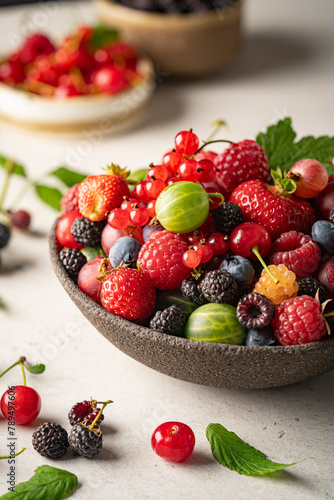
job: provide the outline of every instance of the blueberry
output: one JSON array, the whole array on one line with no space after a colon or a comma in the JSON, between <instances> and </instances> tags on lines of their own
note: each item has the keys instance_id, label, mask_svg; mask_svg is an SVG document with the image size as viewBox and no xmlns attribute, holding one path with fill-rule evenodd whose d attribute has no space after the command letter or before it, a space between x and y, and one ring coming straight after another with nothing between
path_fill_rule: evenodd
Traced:
<instances>
[{"instance_id":1,"label":"blueberry","mask_svg":"<svg viewBox=\"0 0 334 500\"><path fill-rule=\"evenodd\" d=\"M278 344L277 339L274 334L273 328L270 325L260 330L251 329L247 331L245 342L245 345L250 347L255 346L272 346Z\"/></svg>"},{"instance_id":2,"label":"blueberry","mask_svg":"<svg viewBox=\"0 0 334 500\"><path fill-rule=\"evenodd\" d=\"M120 238L114 243L110 249L109 254L110 263L113 268L117 267L123 260L125 265L129 266L127 267L135 268L138 254L142 245L135 239L131 237L124 236Z\"/></svg>"},{"instance_id":3,"label":"blueberry","mask_svg":"<svg viewBox=\"0 0 334 500\"><path fill-rule=\"evenodd\" d=\"M0 223L0 248L4 248L8 244L11 234L9 227L2 223Z\"/></svg>"},{"instance_id":4,"label":"blueberry","mask_svg":"<svg viewBox=\"0 0 334 500\"><path fill-rule=\"evenodd\" d=\"M322 220L318 220L320 221L315 222L312 228L312 238L320 245L324 248L329 255L334 255L334 224L328 221Z\"/></svg>"},{"instance_id":5,"label":"blueberry","mask_svg":"<svg viewBox=\"0 0 334 500\"><path fill-rule=\"evenodd\" d=\"M224 269L228 271L235 279L239 288L241 289L246 287L250 285L254 278L255 271L253 266L251 262L247 259L238 255L234 255L223 260L219 268L220 270Z\"/></svg>"}]
</instances>

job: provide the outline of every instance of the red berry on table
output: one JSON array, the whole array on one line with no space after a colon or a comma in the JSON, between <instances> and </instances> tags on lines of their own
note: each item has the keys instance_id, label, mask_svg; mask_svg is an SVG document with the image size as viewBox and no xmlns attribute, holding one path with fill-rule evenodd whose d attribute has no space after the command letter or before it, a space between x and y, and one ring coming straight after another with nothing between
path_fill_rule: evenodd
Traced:
<instances>
[{"instance_id":1,"label":"red berry on table","mask_svg":"<svg viewBox=\"0 0 334 500\"><path fill-rule=\"evenodd\" d=\"M199 139L197 135L191 131L182 131L177 134L175 138L175 148L176 152L184 155L189 157L195 154L199 147Z\"/></svg>"},{"instance_id":2,"label":"red berry on table","mask_svg":"<svg viewBox=\"0 0 334 500\"><path fill-rule=\"evenodd\" d=\"M79 211L78 203L79 183L72 185L62 198L60 204L61 202L61 210L63 214L75 210Z\"/></svg>"},{"instance_id":3,"label":"red berry on table","mask_svg":"<svg viewBox=\"0 0 334 500\"><path fill-rule=\"evenodd\" d=\"M325 321L322 315L320 303L317 300L306 295L303 295L286 300L276 308L275 315L272 324L274 328L274 332L281 345L299 345L320 340L326 333L326 328Z\"/></svg>"},{"instance_id":4,"label":"red berry on table","mask_svg":"<svg viewBox=\"0 0 334 500\"><path fill-rule=\"evenodd\" d=\"M72 211L63 215L59 220L57 224L56 232L57 240L62 247L76 248L79 249L83 248L83 245L77 242L71 232L71 228L73 223L78 217L83 217L79 211Z\"/></svg>"},{"instance_id":5,"label":"red berry on table","mask_svg":"<svg viewBox=\"0 0 334 500\"><path fill-rule=\"evenodd\" d=\"M183 279L190 277L191 273L191 269L185 266L182 261L182 256L188 249L188 245L181 236L166 230L153 233L151 237L145 242L140 251L138 257L138 262L141 269L149 274L155 287L162 290L175 289L180 288Z\"/></svg>"},{"instance_id":6,"label":"red berry on table","mask_svg":"<svg viewBox=\"0 0 334 500\"><path fill-rule=\"evenodd\" d=\"M112 228L120 230L125 229L130 223L129 212L126 211L121 208L116 208L110 212L108 216L108 223Z\"/></svg>"},{"instance_id":7,"label":"red berry on table","mask_svg":"<svg viewBox=\"0 0 334 500\"><path fill-rule=\"evenodd\" d=\"M296 184L296 189L294 192L295 195L302 198L312 198L318 195L326 186L328 182L328 174L326 169L323 164L316 160L310 159L302 159L293 165L287 175L287 179L292 179Z\"/></svg>"},{"instance_id":8,"label":"red berry on table","mask_svg":"<svg viewBox=\"0 0 334 500\"><path fill-rule=\"evenodd\" d=\"M153 433L151 440L151 445L154 452L162 458L168 461L177 463L185 460L192 454L195 444L195 437L191 428L186 424L179 422L172 421L170 422L166 422L158 426Z\"/></svg>"},{"instance_id":9,"label":"red berry on table","mask_svg":"<svg viewBox=\"0 0 334 500\"><path fill-rule=\"evenodd\" d=\"M27 230L29 227L31 219L30 215L27 211L23 210L19 210L15 211L10 211L9 213L11 224L15 227L21 230Z\"/></svg>"},{"instance_id":10,"label":"red berry on table","mask_svg":"<svg viewBox=\"0 0 334 500\"><path fill-rule=\"evenodd\" d=\"M229 145L223 152L215 157L214 162L217 169L217 179L219 183L225 190L228 195L241 183L253 179L257 179L265 181L269 178L269 166L267 157L262 147L252 140L243 140L243 141Z\"/></svg>"},{"instance_id":11,"label":"red berry on table","mask_svg":"<svg viewBox=\"0 0 334 500\"><path fill-rule=\"evenodd\" d=\"M2 413L7 420L10 419L15 421L15 424L22 425L27 425L37 418L40 412L41 406L41 399L38 393L33 388L23 385L18 385L14 387L7 389L1 398L0 404Z\"/></svg>"},{"instance_id":12,"label":"red berry on table","mask_svg":"<svg viewBox=\"0 0 334 500\"><path fill-rule=\"evenodd\" d=\"M79 210L83 216L93 221L100 221L106 219L110 211L120 206L124 196L131 196L126 182L121 176L109 174L101 175L89 176L80 183L78 200Z\"/></svg>"},{"instance_id":13,"label":"red berry on table","mask_svg":"<svg viewBox=\"0 0 334 500\"><path fill-rule=\"evenodd\" d=\"M266 228L257 223L247 222L239 225L233 230L230 236L230 248L233 253L237 255L255 260L256 258L253 251L254 247L257 247L261 257L265 257L269 253L271 246L271 238Z\"/></svg>"},{"instance_id":14,"label":"red berry on table","mask_svg":"<svg viewBox=\"0 0 334 500\"><path fill-rule=\"evenodd\" d=\"M123 318L134 321L148 318L152 313L154 309L156 301L156 294L155 289L149 274L141 270L130 268L121 268L113 271L102 283L101 298L101 302L103 307L110 312L115 314Z\"/></svg>"}]
</instances>

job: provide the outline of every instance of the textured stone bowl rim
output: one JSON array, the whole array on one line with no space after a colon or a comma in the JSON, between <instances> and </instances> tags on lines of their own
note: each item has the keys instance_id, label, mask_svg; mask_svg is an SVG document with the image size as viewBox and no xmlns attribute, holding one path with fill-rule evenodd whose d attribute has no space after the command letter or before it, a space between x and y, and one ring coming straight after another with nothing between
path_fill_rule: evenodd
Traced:
<instances>
[{"instance_id":1,"label":"textured stone bowl rim","mask_svg":"<svg viewBox=\"0 0 334 500\"><path fill-rule=\"evenodd\" d=\"M154 344L154 349L158 347L162 349L173 346L177 351L192 351L195 355L200 354L209 357L215 355L228 356L235 355L238 361L246 354L260 361L262 357L268 364L268 359L276 365L282 356L282 363L288 354L295 359L295 355L306 353L309 357L313 353L319 355L331 355L330 366L319 370L315 374L310 368L310 375L294 381L273 383L254 386L245 380L244 387L235 386L228 383L207 383L199 381L194 381L178 373L171 373L143 359L138 359L124 348L100 331L106 338L118 348L138 361L158 371L179 379L201 384L238 389L257 389L284 386L310 379L334 369L334 337L324 340L296 346L257 346L253 347L205 342L167 335L133 323L108 312L83 293L68 275L59 259L56 238L56 226L59 219L57 219L54 224L50 233L49 241L50 256L53 268L59 280L72 300L92 324L97 327L89 316L92 314L103 318L107 325L116 330L124 329L124 333L133 331L135 337L149 343ZM79 307L78 302L85 304L85 308Z\"/></svg>"}]
</instances>

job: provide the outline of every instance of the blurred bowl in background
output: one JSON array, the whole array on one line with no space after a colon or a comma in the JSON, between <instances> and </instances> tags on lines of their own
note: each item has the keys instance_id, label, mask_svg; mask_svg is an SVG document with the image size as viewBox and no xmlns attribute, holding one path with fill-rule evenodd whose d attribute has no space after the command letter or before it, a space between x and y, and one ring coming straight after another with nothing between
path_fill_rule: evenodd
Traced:
<instances>
[{"instance_id":1,"label":"blurred bowl in background","mask_svg":"<svg viewBox=\"0 0 334 500\"><path fill-rule=\"evenodd\" d=\"M120 5L110 0L95 0L98 17L102 23L120 29L124 38L137 46L158 65L159 71L167 72L173 75L189 77L204 76L219 70L229 64L236 56L240 46L241 34L240 23L242 2L237 2L231 6L205 13L191 14L165 14L140 11Z\"/></svg>"}]
</instances>

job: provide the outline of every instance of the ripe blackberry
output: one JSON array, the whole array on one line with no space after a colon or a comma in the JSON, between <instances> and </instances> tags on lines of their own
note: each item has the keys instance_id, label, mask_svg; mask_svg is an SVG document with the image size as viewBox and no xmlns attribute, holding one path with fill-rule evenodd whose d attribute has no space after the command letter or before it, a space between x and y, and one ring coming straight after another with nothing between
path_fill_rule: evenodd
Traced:
<instances>
[{"instance_id":1,"label":"ripe blackberry","mask_svg":"<svg viewBox=\"0 0 334 500\"><path fill-rule=\"evenodd\" d=\"M11 234L10 228L4 224L0 222L0 249L5 247L8 244Z\"/></svg>"},{"instance_id":2,"label":"ripe blackberry","mask_svg":"<svg viewBox=\"0 0 334 500\"><path fill-rule=\"evenodd\" d=\"M77 278L78 274L81 269L87 262L86 258L78 249L74 249L65 247L60 252L59 256L60 260L71 278Z\"/></svg>"},{"instance_id":3,"label":"ripe blackberry","mask_svg":"<svg viewBox=\"0 0 334 500\"><path fill-rule=\"evenodd\" d=\"M297 296L307 295L311 297L315 298L317 292L319 289L319 297L320 303L322 303L329 299L328 294L325 288L316 278L310 277L305 277L298 281L297 282L299 286Z\"/></svg>"},{"instance_id":4,"label":"ripe blackberry","mask_svg":"<svg viewBox=\"0 0 334 500\"><path fill-rule=\"evenodd\" d=\"M161 311L157 311L154 316L151 320L149 326L154 330L176 336L182 336L186 322L186 318L181 308L177 305L173 305Z\"/></svg>"},{"instance_id":5,"label":"ripe blackberry","mask_svg":"<svg viewBox=\"0 0 334 500\"><path fill-rule=\"evenodd\" d=\"M217 230L225 234L230 235L234 228L243 222L243 213L241 209L237 204L229 202L225 202L218 205L216 209L212 211L215 226Z\"/></svg>"},{"instance_id":6,"label":"ripe blackberry","mask_svg":"<svg viewBox=\"0 0 334 500\"><path fill-rule=\"evenodd\" d=\"M209 271L204 277L199 286L200 289L204 296L209 302L216 303L224 303L229 302L233 299L237 292L237 283L234 277L227 271L223 269L224 270L219 270Z\"/></svg>"},{"instance_id":7,"label":"ripe blackberry","mask_svg":"<svg viewBox=\"0 0 334 500\"><path fill-rule=\"evenodd\" d=\"M102 433L99 426L94 426L94 429L90 430L89 428L91 424L90 422L85 422L75 424L72 428L69 437L69 444L73 451L78 454L86 458L90 458L98 454L102 446Z\"/></svg>"},{"instance_id":8,"label":"ripe blackberry","mask_svg":"<svg viewBox=\"0 0 334 500\"><path fill-rule=\"evenodd\" d=\"M92 423L96 417L99 412L99 409L97 409L95 400L86 401L86 400L81 402L76 403L71 409L68 415L69 421L72 426L83 421L84 420L88 420ZM101 414L97 423L98 426L102 422L104 418L104 414Z\"/></svg>"},{"instance_id":9,"label":"ripe blackberry","mask_svg":"<svg viewBox=\"0 0 334 500\"><path fill-rule=\"evenodd\" d=\"M183 280L181 286L181 291L184 297L188 300L199 305L204 305L207 301L199 287L200 283L204 277L203 274L198 277L192 276L189 278Z\"/></svg>"},{"instance_id":10,"label":"ripe blackberry","mask_svg":"<svg viewBox=\"0 0 334 500\"><path fill-rule=\"evenodd\" d=\"M330 222L334 224L334 207L332 207L330 211L329 220Z\"/></svg>"},{"instance_id":11,"label":"ripe blackberry","mask_svg":"<svg viewBox=\"0 0 334 500\"><path fill-rule=\"evenodd\" d=\"M65 453L69 445L67 431L63 427L58 424L51 422L47 422L40 425L33 434L32 439L33 448L41 455L48 458L54 459L62 457Z\"/></svg>"},{"instance_id":12,"label":"ripe blackberry","mask_svg":"<svg viewBox=\"0 0 334 500\"><path fill-rule=\"evenodd\" d=\"M255 292L247 295L240 300L236 309L236 315L239 322L248 329L258 330L270 325L275 312L274 306L269 299L268 299L263 295Z\"/></svg>"},{"instance_id":13,"label":"ripe blackberry","mask_svg":"<svg viewBox=\"0 0 334 500\"><path fill-rule=\"evenodd\" d=\"M101 246L101 235L103 230L105 226L105 221L92 221L87 218L83 217L77 217L74 221L71 227L71 232L77 242L83 245L92 247Z\"/></svg>"}]
</instances>

